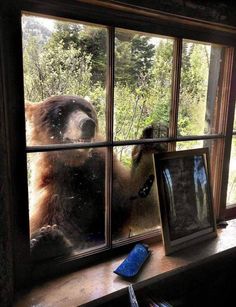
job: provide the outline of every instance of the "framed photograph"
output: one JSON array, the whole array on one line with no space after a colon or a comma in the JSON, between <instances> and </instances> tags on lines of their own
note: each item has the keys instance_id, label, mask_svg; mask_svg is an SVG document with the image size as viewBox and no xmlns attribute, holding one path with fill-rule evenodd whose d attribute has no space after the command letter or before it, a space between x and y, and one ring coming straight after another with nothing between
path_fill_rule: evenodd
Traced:
<instances>
[{"instance_id":1,"label":"framed photograph","mask_svg":"<svg viewBox=\"0 0 236 307\"><path fill-rule=\"evenodd\" d=\"M153 154L154 161L155 173L159 199L159 204L162 228L163 241L166 255L205 239L217 236L215 218L213 208L210 184L209 167L209 157L208 148L196 149L172 152Z\"/></svg>"}]
</instances>

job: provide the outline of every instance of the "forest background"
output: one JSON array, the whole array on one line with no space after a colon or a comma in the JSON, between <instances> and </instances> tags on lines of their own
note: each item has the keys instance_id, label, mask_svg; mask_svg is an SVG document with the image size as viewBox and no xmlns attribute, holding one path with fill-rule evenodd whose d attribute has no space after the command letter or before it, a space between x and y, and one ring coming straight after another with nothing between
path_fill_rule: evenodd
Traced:
<instances>
[{"instance_id":1,"label":"forest background","mask_svg":"<svg viewBox=\"0 0 236 307\"><path fill-rule=\"evenodd\" d=\"M108 56L107 51L108 33L106 27L93 26L55 20L49 26L44 18L24 16L22 20L24 76L24 86L25 100L35 103L53 95L78 95L91 100L98 114L99 129L105 136L106 126L106 81ZM114 140L134 140L140 137L144 128L151 125L168 127L170 118L171 92L173 68L173 54L174 40L170 38L120 29L116 29L115 38L114 109ZM211 45L183 40L181 76L178 117L178 136L200 135L210 133L207 121L207 101L211 52ZM131 162L130 154L133 146L120 146L114 148L119 158L125 164L129 166ZM236 169L230 175L228 192L230 192L229 202L236 200ZM203 141L190 141L186 142L177 142L177 149L188 149L203 146ZM233 146L232 157L236 156L236 146ZM164 133L169 133L167 128Z\"/></svg>"}]
</instances>

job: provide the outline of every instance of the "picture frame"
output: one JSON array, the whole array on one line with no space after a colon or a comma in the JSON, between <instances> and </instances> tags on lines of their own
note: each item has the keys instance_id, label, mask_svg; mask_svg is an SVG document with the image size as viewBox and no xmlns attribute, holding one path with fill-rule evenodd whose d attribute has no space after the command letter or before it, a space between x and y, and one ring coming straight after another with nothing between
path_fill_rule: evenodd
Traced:
<instances>
[{"instance_id":1,"label":"picture frame","mask_svg":"<svg viewBox=\"0 0 236 307\"><path fill-rule=\"evenodd\" d=\"M199 149L185 150L173 152L157 153L153 154L155 174L158 192L160 216L161 220L163 241L166 256L176 251L206 239L216 237L217 235L215 217L213 208L210 181L209 158L209 152L208 148L201 148Z\"/></svg>"}]
</instances>

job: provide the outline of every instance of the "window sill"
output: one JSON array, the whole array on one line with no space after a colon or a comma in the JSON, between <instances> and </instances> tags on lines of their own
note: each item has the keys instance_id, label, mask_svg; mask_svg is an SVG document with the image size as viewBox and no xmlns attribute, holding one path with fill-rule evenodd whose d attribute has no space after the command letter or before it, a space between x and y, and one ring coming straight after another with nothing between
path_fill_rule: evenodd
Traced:
<instances>
[{"instance_id":1,"label":"window sill","mask_svg":"<svg viewBox=\"0 0 236 307\"><path fill-rule=\"evenodd\" d=\"M114 269L122 262L126 255L115 257L111 260L86 268L80 270L52 280L35 287L23 295L19 295L15 307L38 306L42 306L46 307L53 306L57 307L62 306L80 306L86 304L86 306L95 306L127 293L127 286L132 282L136 290L152 284L167 277L173 276L177 273L194 267L202 263L205 263L229 255L236 254L236 220L230 220L228 224L227 228L218 230L218 237L197 244L191 247L175 253L170 256L165 256L163 247L161 243L156 243L149 246L152 251L151 256L136 279L130 282L123 279L113 273Z\"/></svg>"}]
</instances>

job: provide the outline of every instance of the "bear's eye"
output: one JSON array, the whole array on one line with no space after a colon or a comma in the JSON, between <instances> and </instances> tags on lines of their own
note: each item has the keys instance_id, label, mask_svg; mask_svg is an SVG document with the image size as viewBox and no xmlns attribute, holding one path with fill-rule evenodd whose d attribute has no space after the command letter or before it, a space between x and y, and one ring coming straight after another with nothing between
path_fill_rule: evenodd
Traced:
<instances>
[{"instance_id":1,"label":"bear's eye","mask_svg":"<svg viewBox=\"0 0 236 307\"><path fill-rule=\"evenodd\" d=\"M59 107L60 108L56 108L51 111L50 115L48 115L47 122L50 122L51 124L50 126L55 129L56 128L58 128L62 126L64 121L64 114L63 109Z\"/></svg>"},{"instance_id":2,"label":"bear's eye","mask_svg":"<svg viewBox=\"0 0 236 307\"><path fill-rule=\"evenodd\" d=\"M60 116L62 116L63 112L62 108L58 108L54 111L55 113L55 115Z\"/></svg>"}]
</instances>

